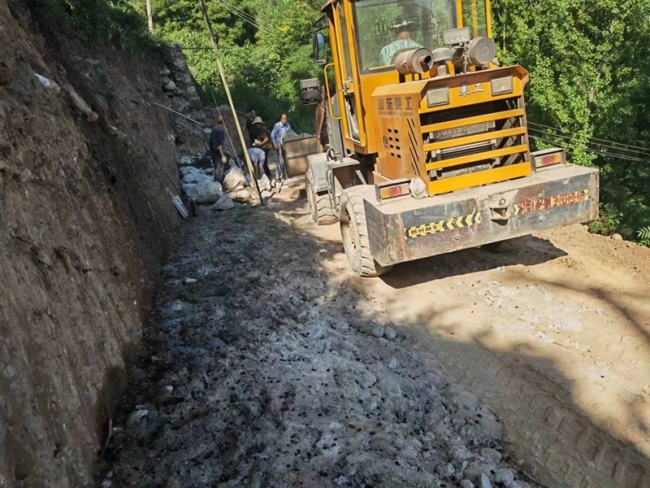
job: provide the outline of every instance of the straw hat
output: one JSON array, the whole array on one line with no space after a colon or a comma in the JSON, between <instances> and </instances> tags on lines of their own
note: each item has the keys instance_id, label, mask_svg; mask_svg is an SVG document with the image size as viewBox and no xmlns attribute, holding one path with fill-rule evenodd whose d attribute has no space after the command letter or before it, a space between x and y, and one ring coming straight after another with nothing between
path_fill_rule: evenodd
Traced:
<instances>
[{"instance_id":1,"label":"straw hat","mask_svg":"<svg viewBox=\"0 0 650 488\"><path fill-rule=\"evenodd\" d=\"M253 121L252 124L264 124L263 119L262 121L261 117L257 116Z\"/></svg>"}]
</instances>

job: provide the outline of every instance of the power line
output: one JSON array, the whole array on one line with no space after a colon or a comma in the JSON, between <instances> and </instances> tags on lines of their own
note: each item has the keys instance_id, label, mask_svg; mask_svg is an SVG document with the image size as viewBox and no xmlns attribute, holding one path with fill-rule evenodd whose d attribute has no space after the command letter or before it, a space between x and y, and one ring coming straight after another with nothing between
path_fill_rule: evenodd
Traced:
<instances>
[{"instance_id":1,"label":"power line","mask_svg":"<svg viewBox=\"0 0 650 488\"><path fill-rule=\"evenodd\" d=\"M227 1L226 0L222 0L222 4L223 3L227 5L233 10L238 12L252 21L257 23L257 20L254 15L249 14L249 13L244 10L233 4L231 4Z\"/></svg>"},{"instance_id":2,"label":"power line","mask_svg":"<svg viewBox=\"0 0 650 488\"><path fill-rule=\"evenodd\" d=\"M595 150L590 148L586 148L585 151L589 153L611 158L625 160L635 162L648 162L648 160L643 158L635 157L623 154L612 153ZM537 136L533 135L529 135L530 138L538 140L551 145L556 145L558 141L551 141L547 139Z\"/></svg>"},{"instance_id":3,"label":"power line","mask_svg":"<svg viewBox=\"0 0 650 488\"><path fill-rule=\"evenodd\" d=\"M261 25L257 23L257 21L247 17L236 10L231 5L226 3L222 0L216 0L217 3L224 8L229 12L234 15L238 17L245 22L250 24L259 30L264 32L268 32Z\"/></svg>"},{"instance_id":4,"label":"power line","mask_svg":"<svg viewBox=\"0 0 650 488\"><path fill-rule=\"evenodd\" d=\"M629 156L645 156L650 158L650 151L646 150L633 149L597 142L585 141L586 145L591 145L596 150L601 150L606 149L613 150L617 152L622 152L633 153ZM553 137L565 141L571 141L575 135L559 134L548 134L548 132L528 126L529 131L535 132L545 137Z\"/></svg>"},{"instance_id":5,"label":"power line","mask_svg":"<svg viewBox=\"0 0 650 488\"><path fill-rule=\"evenodd\" d=\"M618 154L603 152L587 148L586 152L610 158L623 160L635 162L648 162L648 160L630 156ZM555 145L557 143L538 136L529 135L530 138L538 140L551 145Z\"/></svg>"},{"instance_id":6,"label":"power line","mask_svg":"<svg viewBox=\"0 0 650 488\"><path fill-rule=\"evenodd\" d=\"M241 11L236 7L228 3L224 0L215 0L218 4L234 15L238 17L242 20L252 25L259 30L270 36L274 32L258 23L256 19L252 16L243 11Z\"/></svg>"},{"instance_id":7,"label":"power line","mask_svg":"<svg viewBox=\"0 0 650 488\"><path fill-rule=\"evenodd\" d=\"M239 11L233 6L229 4L223 0L216 0L216 2L230 13L238 17L244 21L252 25L258 29L262 29L261 25L258 24L256 19L249 15Z\"/></svg>"},{"instance_id":8,"label":"power line","mask_svg":"<svg viewBox=\"0 0 650 488\"><path fill-rule=\"evenodd\" d=\"M650 152L650 149L646 147L638 146L602 139L592 137L591 140L601 142L616 147L620 146L621 150L625 147L634 149L643 152ZM568 131L558 128L532 122L528 122L528 126L536 126L541 128L548 129L558 132L563 133L569 132ZM576 134L570 133L572 135Z\"/></svg>"},{"instance_id":9,"label":"power line","mask_svg":"<svg viewBox=\"0 0 650 488\"><path fill-rule=\"evenodd\" d=\"M236 12L247 19L248 20L252 22L257 23L257 21L254 16L253 16L233 5L228 3L228 2L224 0L218 1L218 2L228 9L228 10L232 12Z\"/></svg>"}]
</instances>

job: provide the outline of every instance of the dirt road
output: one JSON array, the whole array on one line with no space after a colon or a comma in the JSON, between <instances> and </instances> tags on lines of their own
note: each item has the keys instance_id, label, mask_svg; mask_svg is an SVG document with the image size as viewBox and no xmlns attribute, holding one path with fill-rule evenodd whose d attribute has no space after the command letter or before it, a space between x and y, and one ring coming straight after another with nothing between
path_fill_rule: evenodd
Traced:
<instances>
[{"instance_id":1,"label":"dirt road","mask_svg":"<svg viewBox=\"0 0 650 488\"><path fill-rule=\"evenodd\" d=\"M317 228L310 220L303 192L286 190L265 209L240 208L218 215L204 211L188 228L180 252L165 270L166 289L160 296L160 309L145 335L145 352L132 373L132 388L105 457L114 461L103 484L109 486L468 486L485 482L504 486L601 487L650 487L650 447L648 443L650 379L650 250L590 235L578 226L539 236L518 252L499 256L476 249L402 265L383 279L361 280L347 266L337 226ZM383 326L395 331L396 339L378 338Z\"/></svg>"}]
</instances>

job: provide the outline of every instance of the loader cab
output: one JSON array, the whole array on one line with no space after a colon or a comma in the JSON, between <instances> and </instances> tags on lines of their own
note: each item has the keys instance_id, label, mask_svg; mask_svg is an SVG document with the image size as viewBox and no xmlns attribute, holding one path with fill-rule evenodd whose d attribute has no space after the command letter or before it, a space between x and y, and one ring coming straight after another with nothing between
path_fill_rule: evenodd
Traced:
<instances>
[{"instance_id":1,"label":"loader cab","mask_svg":"<svg viewBox=\"0 0 650 488\"><path fill-rule=\"evenodd\" d=\"M420 46L432 51L444 46L443 33L456 28L469 27L473 36L491 37L490 0L330 0L323 8L324 17L317 22L313 40L313 59L316 64L324 67L324 78L334 81L327 89L329 98L335 101L329 111L335 114L332 118L342 126L345 149L351 153L370 155L376 154L381 146L381 137L374 131L369 108L372 102L371 97L376 88L407 81L413 77L401 78L394 64L396 56L401 52ZM329 43L330 51L326 52L325 43ZM420 78L430 76L424 73Z\"/></svg>"}]
</instances>

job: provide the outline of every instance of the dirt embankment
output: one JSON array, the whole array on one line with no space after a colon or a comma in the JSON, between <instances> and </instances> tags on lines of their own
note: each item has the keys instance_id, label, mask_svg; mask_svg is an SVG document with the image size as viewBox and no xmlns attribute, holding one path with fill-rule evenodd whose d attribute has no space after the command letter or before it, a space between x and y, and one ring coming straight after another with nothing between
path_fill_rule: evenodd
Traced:
<instances>
[{"instance_id":1,"label":"dirt embankment","mask_svg":"<svg viewBox=\"0 0 650 488\"><path fill-rule=\"evenodd\" d=\"M162 63L127 58L112 47L90 52L85 45L42 32L24 3L16 0L0 1L0 486L91 486L93 462L102 447L116 403L125 385L124 360L137 340L150 295L152 281L151 270L156 270L170 243L173 227L180 221L169 194L176 179L171 115L150 102L166 100L158 80Z\"/></svg>"}]
</instances>

